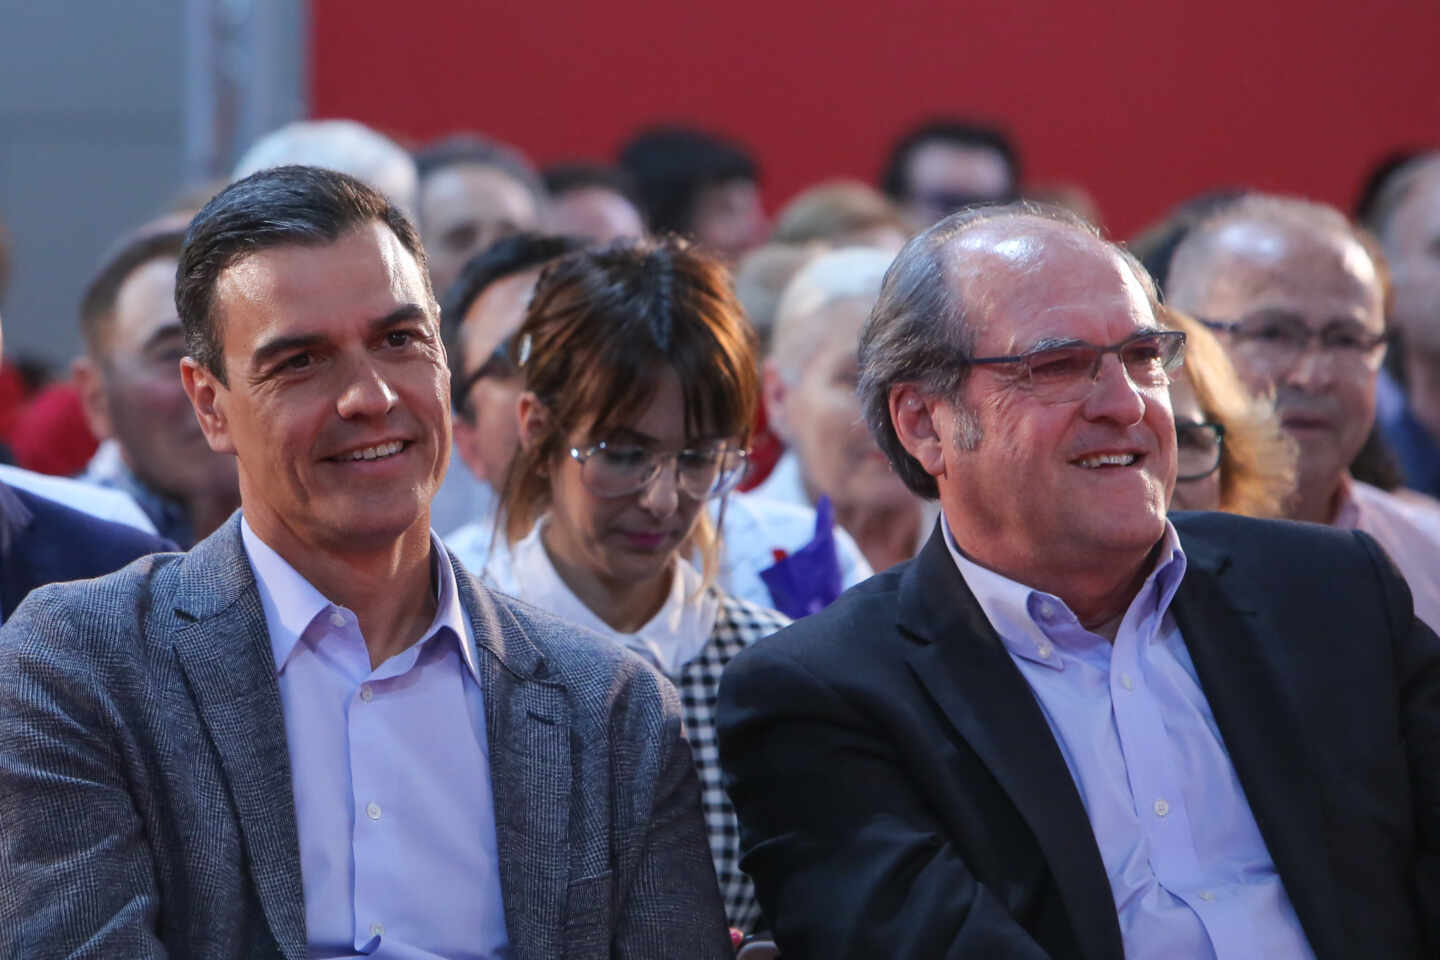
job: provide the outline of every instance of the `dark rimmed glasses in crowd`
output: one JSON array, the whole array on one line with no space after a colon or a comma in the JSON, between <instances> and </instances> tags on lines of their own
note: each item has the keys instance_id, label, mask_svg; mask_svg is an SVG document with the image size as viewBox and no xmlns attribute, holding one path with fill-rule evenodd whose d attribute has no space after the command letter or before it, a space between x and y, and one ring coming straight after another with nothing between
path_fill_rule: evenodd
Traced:
<instances>
[{"instance_id":1,"label":"dark rimmed glasses in crowd","mask_svg":"<svg viewBox=\"0 0 1440 960\"><path fill-rule=\"evenodd\" d=\"M1216 472L1221 465L1225 430L1223 424L1211 421L1201 422L1185 422L1177 421L1175 425L1177 440L1177 481L1193 481L1205 478Z\"/></svg>"},{"instance_id":2,"label":"dark rimmed glasses in crowd","mask_svg":"<svg viewBox=\"0 0 1440 960\"><path fill-rule=\"evenodd\" d=\"M1311 345L1318 342L1322 355L1349 364L1379 365L1380 349L1389 339L1389 333L1377 333L1355 321L1337 321L1318 329L1313 328L1298 314L1279 311L1263 311L1236 321L1197 318L1202 325L1231 336L1257 359L1270 365L1289 365L1310 349Z\"/></svg>"},{"instance_id":3,"label":"dark rimmed glasses in crowd","mask_svg":"<svg viewBox=\"0 0 1440 960\"><path fill-rule=\"evenodd\" d=\"M688 497L701 500L721 496L734 490L744 474L748 451L727 440L675 451L661 451L637 444L601 441L585 447L572 447L568 453L581 467L581 481L591 493L602 498L617 498L636 493L650 486L665 468L673 469L677 489Z\"/></svg>"},{"instance_id":4,"label":"dark rimmed glasses in crowd","mask_svg":"<svg viewBox=\"0 0 1440 960\"><path fill-rule=\"evenodd\" d=\"M1181 365L1184 357L1185 333L1178 331L1152 330L1139 332L1114 345L1101 346L1078 340L1042 340L1038 346L1020 355L969 358L968 363L979 365L1012 365L1019 369L1025 381L1038 399L1049 404L1084 400L1097 380L1104 355L1116 354L1130 380L1136 387L1161 387L1170 384L1169 374Z\"/></svg>"}]
</instances>

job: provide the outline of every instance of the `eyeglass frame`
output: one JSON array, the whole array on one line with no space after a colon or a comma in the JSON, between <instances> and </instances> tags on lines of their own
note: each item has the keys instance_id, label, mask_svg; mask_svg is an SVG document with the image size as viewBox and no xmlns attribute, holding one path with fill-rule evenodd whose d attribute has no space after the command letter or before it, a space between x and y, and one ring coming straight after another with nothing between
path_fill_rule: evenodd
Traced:
<instances>
[{"instance_id":1,"label":"eyeglass frame","mask_svg":"<svg viewBox=\"0 0 1440 960\"><path fill-rule=\"evenodd\" d=\"M1305 342L1293 353L1296 359L1309 352L1318 340L1322 355L1344 357L1351 354L1366 361L1370 360L1381 347L1387 345L1393 338L1393 331L1385 330L1378 334L1367 335L1368 345L1351 348L1324 344L1326 333L1337 327L1333 324L1317 330L1297 317L1297 326L1304 328ZM1208 329L1234 336L1243 341L1258 342L1258 336L1244 333L1241 329L1246 320L1226 321L1196 316L1196 321Z\"/></svg>"},{"instance_id":2,"label":"eyeglass frame","mask_svg":"<svg viewBox=\"0 0 1440 960\"><path fill-rule=\"evenodd\" d=\"M1157 329L1140 330L1112 345L1102 346L1077 339L1053 343L1011 356L967 357L965 362L975 365L1023 364L1026 378L1033 384L1033 375L1029 363L1033 357L1056 350L1084 348L1095 351L1095 362L1087 379L1090 384L1098 382L1101 365L1106 354L1115 354L1123 369L1125 369L1122 353L1124 349L1135 341L1148 338L1157 338L1163 342L1179 342L1172 359L1162 367L1167 375L1184 364L1186 337L1184 331ZM1130 376L1127 368L1126 377Z\"/></svg>"},{"instance_id":3,"label":"eyeglass frame","mask_svg":"<svg viewBox=\"0 0 1440 960\"><path fill-rule=\"evenodd\" d=\"M650 453L653 465L651 472L644 480L632 489L617 493L603 493L596 490L585 479L584 465L596 452L605 450L610 445L605 441L598 441L583 448L574 446L568 448L568 455L581 466L581 481L591 494L602 499L618 499L641 492L649 488L663 473L665 459L671 461L675 474L676 490L683 490L687 495L699 500L708 500L722 497L734 491L742 480L746 472L750 450L739 446L730 449L730 440L719 441L722 457L731 454L737 455L738 461L727 482L706 494L698 495L687 489L681 484L679 459L683 454L704 452L696 448L689 447L667 452L654 451ZM643 449L643 445L633 444L638 448Z\"/></svg>"},{"instance_id":4,"label":"eyeglass frame","mask_svg":"<svg viewBox=\"0 0 1440 960\"><path fill-rule=\"evenodd\" d=\"M1225 425L1217 421L1204 421L1193 423L1176 423L1177 443L1177 459L1178 461L1179 435L1182 429L1187 430L1203 429L1214 433L1217 453L1214 465L1202 473L1183 475L1176 474L1176 482L1187 482L1200 480L1210 476L1220 469L1223 463L1224 451L1224 440L1226 433Z\"/></svg>"}]
</instances>

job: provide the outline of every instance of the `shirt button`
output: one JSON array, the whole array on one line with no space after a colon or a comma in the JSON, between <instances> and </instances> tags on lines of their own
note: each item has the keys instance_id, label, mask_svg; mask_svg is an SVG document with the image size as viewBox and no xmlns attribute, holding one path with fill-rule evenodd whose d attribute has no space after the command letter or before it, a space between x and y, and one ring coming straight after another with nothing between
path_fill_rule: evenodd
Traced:
<instances>
[{"instance_id":1,"label":"shirt button","mask_svg":"<svg viewBox=\"0 0 1440 960\"><path fill-rule=\"evenodd\" d=\"M1214 902L1216 898L1215 894L1208 890L1201 892L1199 895L1200 899L1207 902Z\"/></svg>"},{"instance_id":2,"label":"shirt button","mask_svg":"<svg viewBox=\"0 0 1440 960\"><path fill-rule=\"evenodd\" d=\"M1125 690L1130 691L1134 689L1134 681L1128 673L1122 673L1120 677L1120 683Z\"/></svg>"},{"instance_id":3,"label":"shirt button","mask_svg":"<svg viewBox=\"0 0 1440 960\"><path fill-rule=\"evenodd\" d=\"M1037 648L1037 655L1043 659L1048 659L1053 654L1053 646L1047 642L1041 642Z\"/></svg>"},{"instance_id":4,"label":"shirt button","mask_svg":"<svg viewBox=\"0 0 1440 960\"><path fill-rule=\"evenodd\" d=\"M1166 817L1170 811L1170 806L1167 801L1162 798L1155 801L1153 807L1154 813L1159 817ZM378 811L376 814L378 818Z\"/></svg>"},{"instance_id":5,"label":"shirt button","mask_svg":"<svg viewBox=\"0 0 1440 960\"><path fill-rule=\"evenodd\" d=\"M369 930L370 936L377 937L383 936L385 929L382 923L376 922L370 925Z\"/></svg>"},{"instance_id":6,"label":"shirt button","mask_svg":"<svg viewBox=\"0 0 1440 960\"><path fill-rule=\"evenodd\" d=\"M372 687L368 684L364 684L360 689L360 698L367 703L373 700L374 694Z\"/></svg>"},{"instance_id":7,"label":"shirt button","mask_svg":"<svg viewBox=\"0 0 1440 960\"><path fill-rule=\"evenodd\" d=\"M376 803L372 801L366 806L366 813L369 818L374 821L378 821L381 817L382 812L380 806Z\"/></svg>"},{"instance_id":8,"label":"shirt button","mask_svg":"<svg viewBox=\"0 0 1440 960\"><path fill-rule=\"evenodd\" d=\"M332 610L329 618L332 624L337 627L341 627L346 624L347 619L344 613L338 610Z\"/></svg>"}]
</instances>

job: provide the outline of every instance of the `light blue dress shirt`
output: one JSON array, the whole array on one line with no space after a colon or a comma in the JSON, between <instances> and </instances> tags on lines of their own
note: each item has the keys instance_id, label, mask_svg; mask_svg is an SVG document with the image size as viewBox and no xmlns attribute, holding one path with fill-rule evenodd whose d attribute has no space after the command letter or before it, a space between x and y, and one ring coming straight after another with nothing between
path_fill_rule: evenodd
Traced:
<instances>
[{"instance_id":1,"label":"light blue dress shirt","mask_svg":"<svg viewBox=\"0 0 1440 960\"><path fill-rule=\"evenodd\" d=\"M306 926L311 957L373 957L394 960L500 958L508 955L484 717L474 640L444 548L432 533L432 557L439 585L436 616L420 641L373 669L354 612L331 603L254 533L242 517L242 538L259 590L275 662L289 750L300 847Z\"/></svg>"},{"instance_id":2,"label":"light blue dress shirt","mask_svg":"<svg viewBox=\"0 0 1440 960\"><path fill-rule=\"evenodd\" d=\"M1169 606L1187 568L1176 530L1168 523L1156 564L1122 618L1113 643L1083 628L1063 600L985 569L961 553L945 523L945 541L960 572L1035 695L1085 806L1113 892L1126 956L1132 960L1230 960L1310 958L1314 957L1252 814Z\"/></svg>"}]
</instances>

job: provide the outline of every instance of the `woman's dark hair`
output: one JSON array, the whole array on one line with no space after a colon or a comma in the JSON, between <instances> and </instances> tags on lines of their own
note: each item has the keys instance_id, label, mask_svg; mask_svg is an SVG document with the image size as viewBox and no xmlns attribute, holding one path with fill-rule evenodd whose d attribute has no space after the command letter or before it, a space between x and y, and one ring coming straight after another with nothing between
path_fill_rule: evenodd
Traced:
<instances>
[{"instance_id":1,"label":"woman's dark hair","mask_svg":"<svg viewBox=\"0 0 1440 960\"><path fill-rule=\"evenodd\" d=\"M580 427L599 437L636 419L653 399L663 377L673 372L681 383L686 431L691 436L734 437L747 444L758 401L754 335L734 295L726 268L682 241L671 238L573 253L551 264L541 274L521 328L510 341L511 358L522 371L525 388L549 411L546 435L528 441L512 460L502 494L507 536L512 543L526 534L550 503L549 467L564 454L567 437ZM712 565L714 535L704 510L695 539Z\"/></svg>"},{"instance_id":2,"label":"woman's dark hair","mask_svg":"<svg viewBox=\"0 0 1440 960\"><path fill-rule=\"evenodd\" d=\"M698 199L704 188L736 181L759 182L759 169L750 153L738 143L703 131L682 127L662 126L641 131L623 146L619 155L619 167L632 179L651 232L687 234L691 232Z\"/></svg>"}]
</instances>

